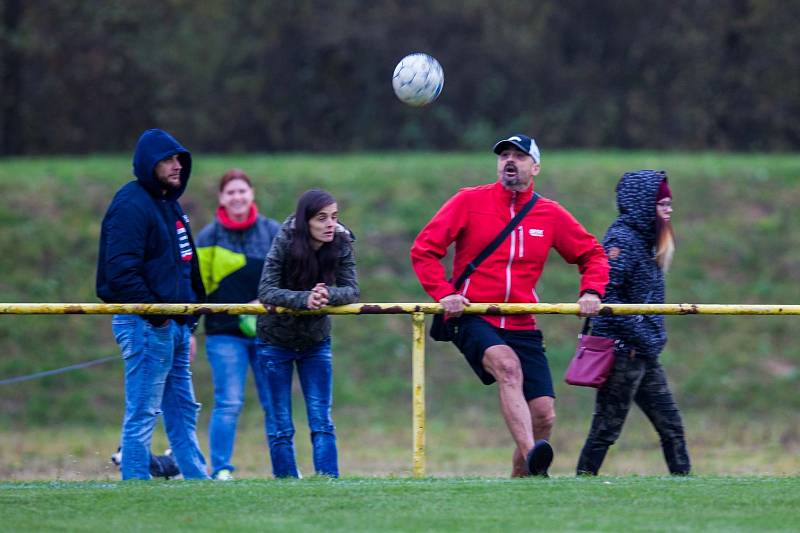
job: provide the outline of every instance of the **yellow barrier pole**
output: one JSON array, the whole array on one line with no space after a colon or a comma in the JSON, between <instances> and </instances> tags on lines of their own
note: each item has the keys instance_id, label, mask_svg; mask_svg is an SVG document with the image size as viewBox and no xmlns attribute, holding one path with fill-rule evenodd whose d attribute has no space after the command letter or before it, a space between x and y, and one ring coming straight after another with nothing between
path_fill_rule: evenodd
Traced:
<instances>
[{"instance_id":1,"label":"yellow barrier pole","mask_svg":"<svg viewBox=\"0 0 800 533\"><path fill-rule=\"evenodd\" d=\"M424 374L425 368L424 315L443 313L442 305L435 303L374 303L352 304L311 311L299 311L285 308L255 304L109 304L87 303L0 303L0 314L159 314L163 315L248 314L326 314L335 315L358 314L412 314L413 345L412 350L412 378L413 456L412 477L421 477L425 475L425 415ZM705 314L714 315L800 315L800 305L640 304L604 304L599 314L606 316L640 314L683 315ZM494 315L517 314L579 314L578 304L569 303L544 304L471 304L464 312L468 314L485 314Z\"/></svg>"},{"instance_id":2,"label":"yellow barrier pole","mask_svg":"<svg viewBox=\"0 0 800 533\"><path fill-rule=\"evenodd\" d=\"M418 312L428 314L440 314L444 311L439 303L364 303L330 307L319 310L298 311L286 308L253 304L115 304L89 303L0 303L0 314L159 314L163 315L248 314L319 314L342 315L377 314L412 314ZM742 304L603 304L599 313L606 316L640 314L681 315L800 315L800 305L760 304L756 305ZM503 304L485 303L474 303L465 309L466 314L508 315L513 314L578 314L579 309L576 303Z\"/></svg>"},{"instance_id":3,"label":"yellow barrier pole","mask_svg":"<svg viewBox=\"0 0 800 533\"><path fill-rule=\"evenodd\" d=\"M412 316L412 407L413 441L412 476L417 478L425 475L426 460L425 449L425 337L424 319L425 314L421 312L414 312Z\"/></svg>"}]
</instances>

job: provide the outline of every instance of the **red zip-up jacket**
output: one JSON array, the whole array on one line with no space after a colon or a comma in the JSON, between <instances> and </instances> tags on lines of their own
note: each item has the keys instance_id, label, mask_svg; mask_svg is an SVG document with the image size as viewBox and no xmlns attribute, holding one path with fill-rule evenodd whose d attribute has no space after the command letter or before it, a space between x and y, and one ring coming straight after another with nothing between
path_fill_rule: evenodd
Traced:
<instances>
[{"instance_id":1,"label":"red zip-up jacket","mask_svg":"<svg viewBox=\"0 0 800 533\"><path fill-rule=\"evenodd\" d=\"M555 248L568 263L578 265L581 276L580 293L592 290L603 296L608 279L609 267L603 247L568 211L555 201L541 197L520 223L497 248L465 281L459 291L445 277L445 270L441 262L450 244L456 242L453 263L453 282L465 268L500 232L533 195L533 184L527 191L515 192L505 189L499 181L491 184L465 188L448 200L417 236L411 249L412 265L425 291L436 301L457 291L474 303L537 303L536 284L543 270L550 248ZM513 330L528 330L537 328L534 315L484 316L495 327Z\"/></svg>"}]
</instances>

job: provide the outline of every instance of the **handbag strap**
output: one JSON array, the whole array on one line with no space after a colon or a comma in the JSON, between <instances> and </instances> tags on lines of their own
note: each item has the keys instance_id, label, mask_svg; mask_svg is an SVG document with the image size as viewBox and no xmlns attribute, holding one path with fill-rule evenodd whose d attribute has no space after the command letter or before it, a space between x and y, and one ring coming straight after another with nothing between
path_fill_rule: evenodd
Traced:
<instances>
[{"instance_id":1,"label":"handbag strap","mask_svg":"<svg viewBox=\"0 0 800 533\"><path fill-rule=\"evenodd\" d=\"M531 198L495 238L492 242L488 244L478 256L470 262L461 274L457 279L454 285L457 291L469 275L476 270L479 265L499 246L522 219L533 207L539 198L539 194L534 192Z\"/></svg>"}]
</instances>

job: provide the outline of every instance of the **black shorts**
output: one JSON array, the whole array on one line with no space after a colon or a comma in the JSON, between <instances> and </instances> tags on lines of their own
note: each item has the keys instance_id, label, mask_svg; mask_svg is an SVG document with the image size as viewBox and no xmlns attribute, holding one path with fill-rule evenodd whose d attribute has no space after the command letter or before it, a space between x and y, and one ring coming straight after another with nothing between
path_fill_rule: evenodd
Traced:
<instances>
[{"instance_id":1,"label":"black shorts","mask_svg":"<svg viewBox=\"0 0 800 533\"><path fill-rule=\"evenodd\" d=\"M519 358L523 375L523 392L527 401L542 396L549 396L555 398L551 375L544 347L541 330L508 330L496 328L478 315L463 315L460 319L458 329L453 342L463 354L474 371L484 384L489 385L497 380L483 366L482 361L487 348L497 345L506 345L513 349Z\"/></svg>"}]
</instances>

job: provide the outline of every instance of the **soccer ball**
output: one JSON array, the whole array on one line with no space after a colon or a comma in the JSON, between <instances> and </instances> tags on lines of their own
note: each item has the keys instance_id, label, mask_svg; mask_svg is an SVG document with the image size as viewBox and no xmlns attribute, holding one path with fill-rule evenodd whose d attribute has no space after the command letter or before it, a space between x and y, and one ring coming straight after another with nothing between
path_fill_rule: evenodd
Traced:
<instances>
[{"instance_id":1,"label":"soccer ball","mask_svg":"<svg viewBox=\"0 0 800 533\"><path fill-rule=\"evenodd\" d=\"M420 53L415 53L405 56L397 65L393 73L392 85L395 93L400 100L409 105L417 107L432 103L440 94L444 83L443 69L437 60L428 54Z\"/></svg>"}]
</instances>

